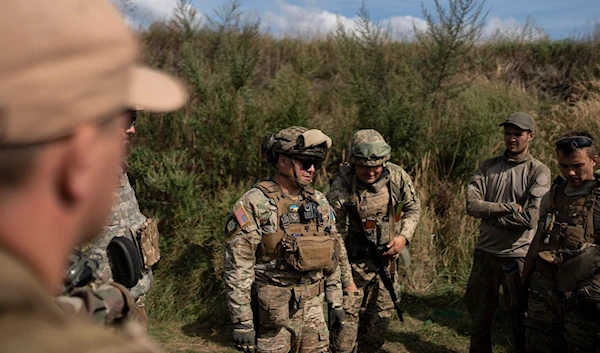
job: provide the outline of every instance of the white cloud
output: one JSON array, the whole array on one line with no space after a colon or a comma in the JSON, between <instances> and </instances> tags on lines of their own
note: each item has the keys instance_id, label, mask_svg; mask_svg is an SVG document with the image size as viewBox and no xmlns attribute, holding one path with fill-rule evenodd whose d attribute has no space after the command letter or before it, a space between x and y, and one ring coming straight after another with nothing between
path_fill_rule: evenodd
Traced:
<instances>
[{"instance_id":1,"label":"white cloud","mask_svg":"<svg viewBox=\"0 0 600 353\"><path fill-rule=\"evenodd\" d=\"M177 0L130 0L136 7L136 12L141 16L153 21L167 19L171 18L177 5Z\"/></svg>"},{"instance_id":2,"label":"white cloud","mask_svg":"<svg viewBox=\"0 0 600 353\"><path fill-rule=\"evenodd\" d=\"M546 37L544 31L537 27L533 19L528 19L526 22L522 23L513 18L501 19L496 16L494 16L487 19L486 25L482 31L482 39L485 40L494 38L499 39L519 40L530 41Z\"/></svg>"},{"instance_id":3,"label":"white cloud","mask_svg":"<svg viewBox=\"0 0 600 353\"><path fill-rule=\"evenodd\" d=\"M411 16L397 16L386 20L389 24L392 31L392 37L398 39L403 38L407 38L409 39L414 37L414 29L416 28L417 31L423 31L427 29L427 23L424 19L418 18Z\"/></svg>"},{"instance_id":4,"label":"white cloud","mask_svg":"<svg viewBox=\"0 0 600 353\"><path fill-rule=\"evenodd\" d=\"M142 27L156 21L161 21L168 20L172 18L178 6L179 0L110 0L123 12L125 22L132 27ZM200 21L203 16L197 9L197 20ZM193 9L193 5L189 4L185 6Z\"/></svg>"},{"instance_id":5,"label":"white cloud","mask_svg":"<svg viewBox=\"0 0 600 353\"><path fill-rule=\"evenodd\" d=\"M276 0L274 9L270 11L266 11L262 18L263 27L269 29L278 34L298 36L312 36L326 34L330 33L335 30L338 23L343 24L347 31L355 31L357 27L357 17L351 18L341 15L310 5L303 7L290 4L282 0ZM422 19L410 16L397 16L381 20L381 25L390 27L393 38L412 38L414 34L413 25L419 30L426 29L426 22Z\"/></svg>"},{"instance_id":6,"label":"white cloud","mask_svg":"<svg viewBox=\"0 0 600 353\"><path fill-rule=\"evenodd\" d=\"M275 1L275 7L274 11L266 11L262 18L263 25L268 28L281 34L297 35L301 36L305 35L312 36L310 35L325 34L330 32L335 28L338 21L345 24L351 24L352 20L340 15L312 6L302 7L289 4L282 0Z\"/></svg>"}]
</instances>

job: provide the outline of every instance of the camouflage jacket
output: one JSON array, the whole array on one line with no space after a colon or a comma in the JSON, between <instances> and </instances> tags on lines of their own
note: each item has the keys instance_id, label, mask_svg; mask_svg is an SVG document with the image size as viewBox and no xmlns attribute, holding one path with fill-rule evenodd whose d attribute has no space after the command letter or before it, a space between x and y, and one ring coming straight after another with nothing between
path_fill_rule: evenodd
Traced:
<instances>
[{"instance_id":1,"label":"camouflage jacket","mask_svg":"<svg viewBox=\"0 0 600 353\"><path fill-rule=\"evenodd\" d=\"M392 187L392 195L394 206L401 204L403 213L401 222L395 223L395 234L403 236L409 241L411 240L419 221L420 213L420 203L412 181L409 175L399 166L387 161L386 168L389 172L382 173L382 177L388 178L387 184ZM340 167L340 173L334 180L327 195L327 197L335 213L337 229L343 238L347 241L348 227L348 222L346 213L343 207L343 203L354 197L352 194L352 180L355 178L353 169L351 165L345 164ZM343 283L344 287L351 282L351 270L347 262L340 261ZM379 211L380 218L383 218L387 213L387 204ZM377 196L376 192L368 187L361 193L369 193L373 196ZM387 188L378 192L390 192ZM347 242L346 246L351 246Z\"/></svg>"},{"instance_id":2,"label":"camouflage jacket","mask_svg":"<svg viewBox=\"0 0 600 353\"><path fill-rule=\"evenodd\" d=\"M94 324L105 324L109 325L126 318L130 311L135 309L135 304L133 299L127 292L127 288L115 283L110 284L103 284L94 290L86 287L77 289L68 296L60 296L56 298L56 302L65 312L86 318Z\"/></svg>"},{"instance_id":3,"label":"camouflage jacket","mask_svg":"<svg viewBox=\"0 0 600 353\"><path fill-rule=\"evenodd\" d=\"M255 282L280 286L293 286L314 283L321 280L325 280L325 293L327 301L341 306L342 294L339 267L330 275L326 276L321 270L304 272L299 272L292 269L267 269L256 266L256 254L258 247L261 243L263 234L271 234L276 232L279 223L277 218L278 212L274 201L270 200L260 189L254 187L244 194L235 204L226 225L224 243L224 276L230 314L234 323L251 321L253 317L250 303L252 287ZM319 203L318 210L323 216L325 224L337 235L333 213L325 196L320 192L316 190L315 199ZM241 227L236 214L242 214L242 223Z\"/></svg>"},{"instance_id":4,"label":"camouflage jacket","mask_svg":"<svg viewBox=\"0 0 600 353\"><path fill-rule=\"evenodd\" d=\"M141 212L133 189L126 173L122 173L120 178L119 185L115 192L114 202L106 224L101 234L86 244L82 246L82 251L91 258L99 261L98 272L98 277L94 283L95 287L112 282L113 280L106 249L111 240L115 237L120 236L130 236L136 232L147 219ZM130 289L131 294L136 298L147 293L152 285L153 279L152 270L142 272L143 276L139 281L137 285Z\"/></svg>"}]
</instances>

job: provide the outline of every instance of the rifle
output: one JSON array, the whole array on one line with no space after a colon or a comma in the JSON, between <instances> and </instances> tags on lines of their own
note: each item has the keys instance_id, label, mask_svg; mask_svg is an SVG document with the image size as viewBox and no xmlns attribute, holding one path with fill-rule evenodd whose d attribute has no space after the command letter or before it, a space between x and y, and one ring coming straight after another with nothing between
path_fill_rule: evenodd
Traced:
<instances>
[{"instance_id":1,"label":"rifle","mask_svg":"<svg viewBox=\"0 0 600 353\"><path fill-rule=\"evenodd\" d=\"M388 269L387 262L384 258L381 252L373 240L370 239L358 211L356 202L352 201L347 201L343 205L350 221L359 231L361 236L359 237L362 241L376 267L376 272L380 277L386 289L389 293L400 321L403 322L403 311L401 310L390 273Z\"/></svg>"},{"instance_id":2,"label":"rifle","mask_svg":"<svg viewBox=\"0 0 600 353\"><path fill-rule=\"evenodd\" d=\"M69 267L65 272L63 278L63 287L64 285L63 295L68 295L72 293L75 288L83 287L94 281L97 278L98 262L92 259L82 252L77 250L69 256Z\"/></svg>"},{"instance_id":3,"label":"rifle","mask_svg":"<svg viewBox=\"0 0 600 353\"><path fill-rule=\"evenodd\" d=\"M510 298L510 307L509 309L513 332L515 348L515 352L525 352L525 328L524 323L525 317L525 313L527 309L527 301L528 299L523 292L521 284L521 277L519 272L519 268L517 260L513 259L505 264L503 268Z\"/></svg>"}]
</instances>

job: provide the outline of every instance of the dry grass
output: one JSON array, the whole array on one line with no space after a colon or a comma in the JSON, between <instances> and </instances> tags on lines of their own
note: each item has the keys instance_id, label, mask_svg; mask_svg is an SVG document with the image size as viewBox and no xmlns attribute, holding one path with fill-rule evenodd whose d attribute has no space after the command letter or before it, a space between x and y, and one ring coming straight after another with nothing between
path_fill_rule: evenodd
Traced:
<instances>
[{"instance_id":1,"label":"dry grass","mask_svg":"<svg viewBox=\"0 0 600 353\"><path fill-rule=\"evenodd\" d=\"M429 295L410 293L404 293L402 300L405 312L403 324L394 318L386 335L386 342L383 348L388 352L411 353L467 353L469 349L469 340L468 331L470 320L461 302L462 292L448 291ZM206 321L198 322L173 321L159 322L151 320L149 330L151 336L158 341L164 350L169 353L203 353L224 352L231 353L236 351L231 346L230 335L231 325L215 326ZM511 352L510 333L510 322L507 312L502 308L498 309L493 339L494 344L493 353L504 353Z\"/></svg>"}]
</instances>

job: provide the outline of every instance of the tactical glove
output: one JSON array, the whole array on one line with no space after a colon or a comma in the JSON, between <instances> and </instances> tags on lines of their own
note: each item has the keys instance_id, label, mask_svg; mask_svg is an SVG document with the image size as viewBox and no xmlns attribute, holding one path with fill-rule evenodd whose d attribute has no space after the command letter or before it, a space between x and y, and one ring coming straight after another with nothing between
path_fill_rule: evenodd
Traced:
<instances>
[{"instance_id":1,"label":"tactical glove","mask_svg":"<svg viewBox=\"0 0 600 353\"><path fill-rule=\"evenodd\" d=\"M234 325L233 334L233 344L236 349L245 352L255 352L255 331L253 327L248 324L239 323Z\"/></svg>"},{"instance_id":2,"label":"tactical glove","mask_svg":"<svg viewBox=\"0 0 600 353\"><path fill-rule=\"evenodd\" d=\"M329 313L329 323L330 327L338 329L342 327L344 323L346 317L345 310L341 306L339 307L332 307L332 308Z\"/></svg>"}]
</instances>

